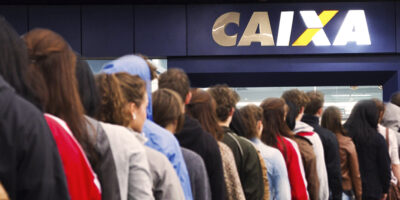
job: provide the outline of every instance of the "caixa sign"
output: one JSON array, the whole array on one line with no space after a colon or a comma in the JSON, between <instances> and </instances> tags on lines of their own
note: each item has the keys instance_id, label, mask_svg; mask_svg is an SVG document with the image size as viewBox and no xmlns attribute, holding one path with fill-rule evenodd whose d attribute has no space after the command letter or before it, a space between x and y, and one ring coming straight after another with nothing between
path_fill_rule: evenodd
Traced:
<instances>
[{"instance_id":1,"label":"caixa sign","mask_svg":"<svg viewBox=\"0 0 400 200\"><path fill-rule=\"evenodd\" d=\"M350 43L354 43L357 45L371 45L371 40L365 10L349 10L345 11L337 10L324 10L318 14L315 10L304 10L298 11L305 25L305 29L300 35L296 36L294 42L290 43L295 11L282 11L280 14L279 24L276 38L273 37L273 32L271 26L271 22L267 11L263 12L261 11L253 12L249 21L240 21L241 12L227 12L223 14L216 19L212 28L212 37L215 43L223 47L242 46L250 46L254 43L258 43L262 46L296 46L301 47L308 46L311 42L316 46L344 46ZM335 37L329 38L323 28L334 19L338 12L346 12L344 19L341 20L340 25L337 29ZM230 23L239 26L246 26L239 39L238 33L228 34L225 29Z\"/></svg>"},{"instance_id":2,"label":"caixa sign","mask_svg":"<svg viewBox=\"0 0 400 200\"><path fill-rule=\"evenodd\" d=\"M235 4L213 5L188 5L187 12L187 52L189 56L240 55L279 55L298 54L302 55L313 54L324 54L391 53L396 52L396 30L396 17L400 18L400 13L397 17L395 2L345 2L343 3L315 3L275 4L262 3L258 4Z\"/></svg>"}]
</instances>

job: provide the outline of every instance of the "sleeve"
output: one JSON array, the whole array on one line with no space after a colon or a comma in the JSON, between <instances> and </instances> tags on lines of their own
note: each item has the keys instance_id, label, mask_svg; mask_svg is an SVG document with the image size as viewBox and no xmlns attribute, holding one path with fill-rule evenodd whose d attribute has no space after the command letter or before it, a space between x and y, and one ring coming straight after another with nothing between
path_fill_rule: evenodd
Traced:
<instances>
[{"instance_id":1,"label":"sleeve","mask_svg":"<svg viewBox=\"0 0 400 200\"><path fill-rule=\"evenodd\" d=\"M328 144L326 145L328 146L323 148L327 148L325 160L327 164L327 168L329 185L330 188L332 193L332 199L335 200L341 200L343 191L342 190L342 180L340 163L339 146L338 142L336 138L332 132L328 132L326 133L331 135L330 136L327 140Z\"/></svg>"},{"instance_id":2,"label":"sleeve","mask_svg":"<svg viewBox=\"0 0 400 200\"><path fill-rule=\"evenodd\" d=\"M263 199L264 193L264 184L262 168L260 162L257 151L253 145L246 141L242 141L243 146L245 154L244 155L244 163L241 164L244 165L245 174L244 172L245 177L241 177L242 184L243 186L243 190L247 199Z\"/></svg>"},{"instance_id":3,"label":"sleeve","mask_svg":"<svg viewBox=\"0 0 400 200\"><path fill-rule=\"evenodd\" d=\"M207 170L208 173L209 171L210 185L211 189L212 199L225 199L226 197L226 184L224 178L224 174L222 164L221 152L220 151L217 143L213 138L212 140L208 140L208 146L205 158L205 162ZM208 133L202 133L205 134L210 134Z\"/></svg>"},{"instance_id":4,"label":"sleeve","mask_svg":"<svg viewBox=\"0 0 400 200\"><path fill-rule=\"evenodd\" d=\"M158 168L160 172L159 175L159 180L155 181L158 182L158 186L152 187L160 191L154 192L160 195L155 195L156 200L157 199L166 199L181 200L185 200L185 196L182 188L180 182L179 178L176 173L173 167L167 158L162 154L154 150L152 154L152 159L158 160L156 162L157 166L153 166L151 167Z\"/></svg>"},{"instance_id":5,"label":"sleeve","mask_svg":"<svg viewBox=\"0 0 400 200\"><path fill-rule=\"evenodd\" d=\"M291 198L291 194L286 191L290 191L290 186L287 169L282 155L281 154L277 154L274 159L275 161L275 168L274 172L276 185L275 184L276 190L276 199L283 200L290 200Z\"/></svg>"},{"instance_id":6,"label":"sleeve","mask_svg":"<svg viewBox=\"0 0 400 200\"><path fill-rule=\"evenodd\" d=\"M128 200L154 200L152 192L152 180L149 168L147 157L144 149L141 149L141 151L138 151L131 155L129 161L129 171L128 184L129 182L128 191Z\"/></svg>"},{"instance_id":7,"label":"sleeve","mask_svg":"<svg viewBox=\"0 0 400 200\"><path fill-rule=\"evenodd\" d=\"M288 169L289 179L291 186L291 191L292 199L295 200L299 200L308 199L308 197L304 181L302 176L300 176L302 173L300 167L300 159L292 146L287 145L287 149L288 165L287 164Z\"/></svg>"},{"instance_id":8,"label":"sleeve","mask_svg":"<svg viewBox=\"0 0 400 200\"><path fill-rule=\"evenodd\" d=\"M195 184L196 189L193 189L192 187L192 191L196 191L194 198L197 199L211 200L211 190L207 172L205 166L203 159L199 156L198 157L198 161L197 168L195 176ZM195 198L195 196L197 197L199 198Z\"/></svg>"},{"instance_id":9,"label":"sleeve","mask_svg":"<svg viewBox=\"0 0 400 200\"><path fill-rule=\"evenodd\" d=\"M380 136L378 141L377 152L377 161L379 169L382 188L383 193L388 193L388 192L390 185L391 176L390 159L387 148L386 142L381 135L378 136Z\"/></svg>"},{"instance_id":10,"label":"sleeve","mask_svg":"<svg viewBox=\"0 0 400 200\"><path fill-rule=\"evenodd\" d=\"M390 146L390 152L391 164L396 165L400 164L400 162L398 150L398 144L396 136L394 132L390 129L389 128Z\"/></svg>"},{"instance_id":11,"label":"sleeve","mask_svg":"<svg viewBox=\"0 0 400 200\"><path fill-rule=\"evenodd\" d=\"M119 186L117 175L116 168L109 141L107 136L102 127L97 122L96 129L98 134L97 135L96 151L97 151L99 155L99 159L97 165L93 165L94 170L98 176L100 183L103 187L102 188L102 199L121 199L120 195Z\"/></svg>"},{"instance_id":12,"label":"sleeve","mask_svg":"<svg viewBox=\"0 0 400 200\"><path fill-rule=\"evenodd\" d=\"M359 169L358 155L357 154L354 143L351 140L350 143L348 150L348 157L347 155L349 166L350 164L350 173L351 181L353 185L352 186L355 192L355 195L357 200L361 200L362 196L362 186L361 177Z\"/></svg>"},{"instance_id":13,"label":"sleeve","mask_svg":"<svg viewBox=\"0 0 400 200\"><path fill-rule=\"evenodd\" d=\"M18 115L29 116L29 120L23 121L14 121L18 127L15 127L14 131L18 134L17 138L19 138L17 150L18 161L17 176L18 184L16 194L18 194L18 199L70 199L68 191L66 179L64 171L57 147L52 135L42 114L38 111L33 112L30 107L20 105L20 109L24 109L23 111L14 113ZM15 116L20 119L25 117L19 116Z\"/></svg>"}]
</instances>

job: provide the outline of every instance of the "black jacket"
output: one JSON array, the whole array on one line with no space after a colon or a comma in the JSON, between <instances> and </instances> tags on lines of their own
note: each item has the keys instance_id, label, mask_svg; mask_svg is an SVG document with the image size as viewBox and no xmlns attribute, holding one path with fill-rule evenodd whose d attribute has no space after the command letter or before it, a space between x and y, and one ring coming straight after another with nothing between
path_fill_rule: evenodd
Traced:
<instances>
[{"instance_id":1,"label":"black jacket","mask_svg":"<svg viewBox=\"0 0 400 200\"><path fill-rule=\"evenodd\" d=\"M335 200L342 200L342 188L341 171L340 162L339 145L336 137L334 133L327 129L323 128L319 125L319 121L318 117L309 114L305 114L302 119L302 121L313 127L315 132L318 134L322 142L324 151L325 161L326 166L328 175L328 179L329 187L331 194L331 198Z\"/></svg>"},{"instance_id":2,"label":"black jacket","mask_svg":"<svg viewBox=\"0 0 400 200\"><path fill-rule=\"evenodd\" d=\"M203 158L209 178L212 196L212 199L217 200L224 200L226 196L226 191L223 170L222 161L220 151L217 142L210 133L207 132L203 129L198 121L186 115L184 124L183 129L179 133L175 134L181 146L189 149L199 154Z\"/></svg>"},{"instance_id":3,"label":"black jacket","mask_svg":"<svg viewBox=\"0 0 400 200\"><path fill-rule=\"evenodd\" d=\"M14 90L0 77L0 180L9 195L10 199L16 200L25 199L51 200L55 199L59 200L70 199L68 192L66 180L61 161L56 144L44 118L43 114L35 107L22 98L15 94Z\"/></svg>"}]
</instances>

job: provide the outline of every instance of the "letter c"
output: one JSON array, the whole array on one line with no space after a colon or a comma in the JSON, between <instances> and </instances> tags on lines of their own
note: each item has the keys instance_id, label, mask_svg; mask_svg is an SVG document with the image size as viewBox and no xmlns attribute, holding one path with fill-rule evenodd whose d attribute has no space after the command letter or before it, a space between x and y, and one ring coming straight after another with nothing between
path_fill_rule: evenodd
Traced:
<instances>
[{"instance_id":1,"label":"letter c","mask_svg":"<svg viewBox=\"0 0 400 200\"><path fill-rule=\"evenodd\" d=\"M240 14L239 12L229 12L224 14L217 18L213 26L212 31L212 36L215 42L221 46L235 46L237 41L237 33L233 35L227 35L225 31L226 26L231 23L233 23L239 26Z\"/></svg>"}]
</instances>

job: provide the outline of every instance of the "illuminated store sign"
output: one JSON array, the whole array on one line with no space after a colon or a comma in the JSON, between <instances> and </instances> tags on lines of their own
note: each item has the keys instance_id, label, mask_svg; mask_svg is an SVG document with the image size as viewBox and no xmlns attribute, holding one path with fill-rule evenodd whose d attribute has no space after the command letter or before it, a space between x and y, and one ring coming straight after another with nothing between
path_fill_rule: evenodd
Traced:
<instances>
[{"instance_id":1,"label":"illuminated store sign","mask_svg":"<svg viewBox=\"0 0 400 200\"><path fill-rule=\"evenodd\" d=\"M240 12L228 12L223 14L216 19L212 29L212 38L218 45L226 47L237 46L249 46L253 43L260 43L261 46L308 46L311 41L316 46L344 46L353 41L357 45L371 45L371 41L369 33L367 20L364 10L348 10L346 15L341 23L334 38L328 38L324 28L335 16L340 10L324 10L318 15L316 11L312 10L304 10L299 12L302 19L307 29L290 45L290 41L293 25L294 11L282 11L280 14L279 28L277 33L276 44L272 32L271 24L268 12L253 12L251 17L246 26L243 33L239 39L238 33L231 34L227 34L225 29L228 25L233 24L237 26L241 26L240 19Z\"/></svg>"},{"instance_id":2,"label":"illuminated store sign","mask_svg":"<svg viewBox=\"0 0 400 200\"><path fill-rule=\"evenodd\" d=\"M391 53L396 51L396 10L393 2L368 2L362 3L350 2L330 3L272 4L234 4L212 5L187 5L187 55L191 56L240 55L290 55L297 54L301 55L314 54L349 54L372 53Z\"/></svg>"}]
</instances>

